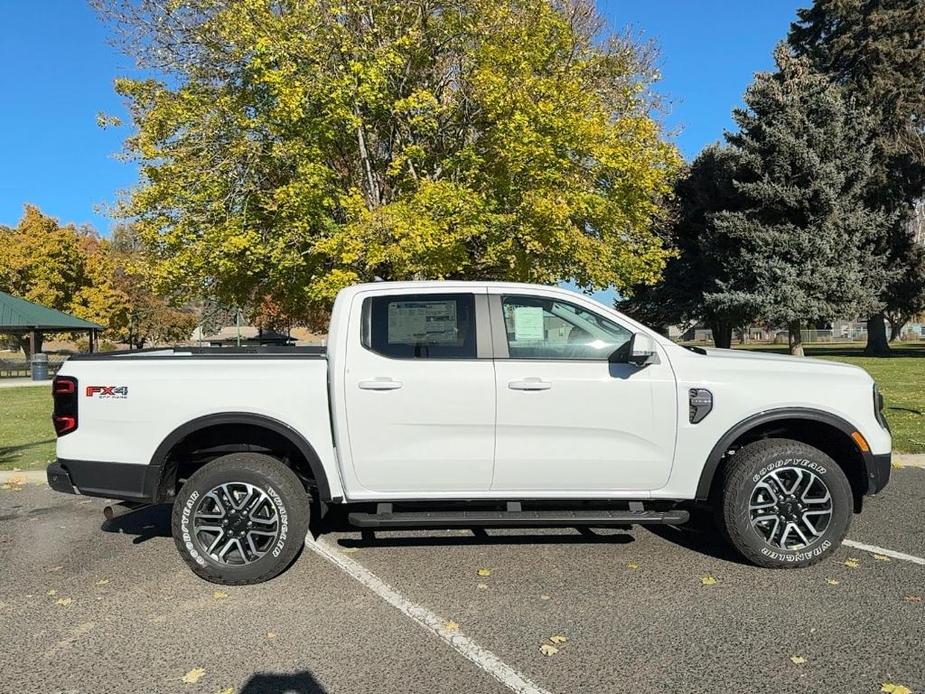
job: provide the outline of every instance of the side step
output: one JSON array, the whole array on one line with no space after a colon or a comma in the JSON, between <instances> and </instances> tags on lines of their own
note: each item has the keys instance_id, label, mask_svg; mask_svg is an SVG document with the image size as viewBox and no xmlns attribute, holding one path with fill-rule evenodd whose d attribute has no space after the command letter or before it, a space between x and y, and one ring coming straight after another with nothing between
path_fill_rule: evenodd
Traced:
<instances>
[{"instance_id":1,"label":"side step","mask_svg":"<svg viewBox=\"0 0 925 694\"><path fill-rule=\"evenodd\" d=\"M689 520L689 512L680 508L668 511L596 510L501 511L380 512L374 513L348 513L348 520L351 525L364 528L441 528L464 527L516 527L592 525L590 526L641 524L683 524Z\"/></svg>"}]
</instances>

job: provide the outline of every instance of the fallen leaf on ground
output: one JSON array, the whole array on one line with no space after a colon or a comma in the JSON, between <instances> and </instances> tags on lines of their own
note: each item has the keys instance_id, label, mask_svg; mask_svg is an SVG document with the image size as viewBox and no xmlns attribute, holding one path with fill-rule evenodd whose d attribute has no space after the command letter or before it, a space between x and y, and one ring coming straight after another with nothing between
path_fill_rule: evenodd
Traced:
<instances>
[{"instance_id":1,"label":"fallen leaf on ground","mask_svg":"<svg viewBox=\"0 0 925 694\"><path fill-rule=\"evenodd\" d=\"M492 572L490 568L480 568L476 571L478 576L486 577L491 576Z\"/></svg>"},{"instance_id":2,"label":"fallen leaf on ground","mask_svg":"<svg viewBox=\"0 0 925 694\"><path fill-rule=\"evenodd\" d=\"M95 585L100 586L105 585L109 583L109 579L104 579L97 580L95 584Z\"/></svg>"},{"instance_id":3,"label":"fallen leaf on ground","mask_svg":"<svg viewBox=\"0 0 925 694\"><path fill-rule=\"evenodd\" d=\"M547 656L551 656L557 654L558 650L555 646L545 643L540 646L540 650L543 655Z\"/></svg>"},{"instance_id":4,"label":"fallen leaf on ground","mask_svg":"<svg viewBox=\"0 0 925 694\"><path fill-rule=\"evenodd\" d=\"M191 670L182 677L182 681L187 684L194 684L198 683L206 671L202 667L198 667Z\"/></svg>"},{"instance_id":5,"label":"fallen leaf on ground","mask_svg":"<svg viewBox=\"0 0 925 694\"><path fill-rule=\"evenodd\" d=\"M883 684L880 691L887 694L912 694L912 690L903 685L888 682Z\"/></svg>"},{"instance_id":6,"label":"fallen leaf on ground","mask_svg":"<svg viewBox=\"0 0 925 694\"><path fill-rule=\"evenodd\" d=\"M551 637L550 636L549 641L555 644L560 644L565 642L569 639L562 635L555 635Z\"/></svg>"},{"instance_id":7,"label":"fallen leaf on ground","mask_svg":"<svg viewBox=\"0 0 925 694\"><path fill-rule=\"evenodd\" d=\"M900 463L896 462L892 462L890 466L894 469L903 469L904 465Z\"/></svg>"},{"instance_id":8,"label":"fallen leaf on ground","mask_svg":"<svg viewBox=\"0 0 925 694\"><path fill-rule=\"evenodd\" d=\"M904 597L904 602L915 603L921 603L923 599L921 596L915 595L908 595Z\"/></svg>"},{"instance_id":9,"label":"fallen leaf on ground","mask_svg":"<svg viewBox=\"0 0 925 694\"><path fill-rule=\"evenodd\" d=\"M269 631L266 634L266 638L269 639L275 639L277 635L275 632Z\"/></svg>"},{"instance_id":10,"label":"fallen leaf on ground","mask_svg":"<svg viewBox=\"0 0 925 694\"><path fill-rule=\"evenodd\" d=\"M214 592L213 593L213 598L217 600L220 600L225 599L229 597L228 594L222 591L216 591Z\"/></svg>"},{"instance_id":11,"label":"fallen leaf on ground","mask_svg":"<svg viewBox=\"0 0 925 694\"><path fill-rule=\"evenodd\" d=\"M54 589L52 589L47 592L48 597L49 596L52 596L56 594L58 592Z\"/></svg>"},{"instance_id":12,"label":"fallen leaf on ground","mask_svg":"<svg viewBox=\"0 0 925 694\"><path fill-rule=\"evenodd\" d=\"M551 596L547 594L544 594L540 596L541 600L550 600L551 598Z\"/></svg>"},{"instance_id":13,"label":"fallen leaf on ground","mask_svg":"<svg viewBox=\"0 0 925 694\"><path fill-rule=\"evenodd\" d=\"M450 620L445 623L444 628L447 631L459 631L459 624L452 620Z\"/></svg>"},{"instance_id":14,"label":"fallen leaf on ground","mask_svg":"<svg viewBox=\"0 0 925 694\"><path fill-rule=\"evenodd\" d=\"M843 562L843 565L850 568L859 568L859 560L855 558L849 558Z\"/></svg>"},{"instance_id":15,"label":"fallen leaf on ground","mask_svg":"<svg viewBox=\"0 0 925 694\"><path fill-rule=\"evenodd\" d=\"M73 601L73 599L69 597L63 597L56 600L55 604L63 606L69 606Z\"/></svg>"},{"instance_id":16,"label":"fallen leaf on ground","mask_svg":"<svg viewBox=\"0 0 925 694\"><path fill-rule=\"evenodd\" d=\"M233 687L228 687L218 691L217 694L234 694L234 690L235 691Z\"/></svg>"},{"instance_id":17,"label":"fallen leaf on ground","mask_svg":"<svg viewBox=\"0 0 925 694\"><path fill-rule=\"evenodd\" d=\"M716 585L719 581L714 577L709 575L701 576L701 582L703 586L709 586Z\"/></svg>"},{"instance_id":18,"label":"fallen leaf on ground","mask_svg":"<svg viewBox=\"0 0 925 694\"><path fill-rule=\"evenodd\" d=\"M480 582L477 586L478 589L483 590L487 590L488 587L487 584L481 583Z\"/></svg>"},{"instance_id":19,"label":"fallen leaf on ground","mask_svg":"<svg viewBox=\"0 0 925 694\"><path fill-rule=\"evenodd\" d=\"M803 657L799 656L791 656L790 658L791 662L798 665L800 664L804 664L807 660Z\"/></svg>"},{"instance_id":20,"label":"fallen leaf on ground","mask_svg":"<svg viewBox=\"0 0 925 694\"><path fill-rule=\"evenodd\" d=\"M827 584L835 586L840 584L840 581L831 578L827 578L826 581Z\"/></svg>"},{"instance_id":21,"label":"fallen leaf on ground","mask_svg":"<svg viewBox=\"0 0 925 694\"><path fill-rule=\"evenodd\" d=\"M891 561L889 557L883 555L877 554L873 554L873 558L880 561L884 561L888 562Z\"/></svg>"},{"instance_id":22,"label":"fallen leaf on ground","mask_svg":"<svg viewBox=\"0 0 925 694\"><path fill-rule=\"evenodd\" d=\"M630 562L627 564L627 568L634 570L639 569L640 567L639 563L634 562Z\"/></svg>"}]
</instances>

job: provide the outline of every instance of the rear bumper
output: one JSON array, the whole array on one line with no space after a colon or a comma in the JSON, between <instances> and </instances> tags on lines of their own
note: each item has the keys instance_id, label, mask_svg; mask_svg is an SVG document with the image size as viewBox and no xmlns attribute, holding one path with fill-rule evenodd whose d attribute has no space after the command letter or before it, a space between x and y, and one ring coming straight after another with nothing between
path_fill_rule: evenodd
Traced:
<instances>
[{"instance_id":1,"label":"rear bumper","mask_svg":"<svg viewBox=\"0 0 925 694\"><path fill-rule=\"evenodd\" d=\"M870 495L879 493L886 486L889 481L891 473L891 453L881 454L873 454L869 453L864 456L866 470L867 488L866 494Z\"/></svg>"},{"instance_id":2,"label":"rear bumper","mask_svg":"<svg viewBox=\"0 0 925 694\"><path fill-rule=\"evenodd\" d=\"M148 465L63 459L58 459L47 467L48 484L53 490L66 493L134 501L152 501L159 481L159 471Z\"/></svg>"}]
</instances>

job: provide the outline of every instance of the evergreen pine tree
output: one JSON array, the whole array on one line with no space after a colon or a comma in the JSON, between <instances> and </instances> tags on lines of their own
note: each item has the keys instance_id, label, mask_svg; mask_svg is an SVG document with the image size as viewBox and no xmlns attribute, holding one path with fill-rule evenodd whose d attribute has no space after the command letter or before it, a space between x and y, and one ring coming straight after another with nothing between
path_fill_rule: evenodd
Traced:
<instances>
[{"instance_id":1,"label":"evergreen pine tree","mask_svg":"<svg viewBox=\"0 0 925 694\"><path fill-rule=\"evenodd\" d=\"M717 289L718 283L727 280L722 259L735 252L737 244L727 236L715 233L712 224L712 213L723 210L734 210L739 200L733 182L735 160L728 148L718 144L705 147L675 185L677 208L670 229L671 243L676 254L667 263L661 282L657 285L636 287L633 295L618 304L621 310L650 325L694 324L703 320L710 327L715 346L730 348L733 329L742 327L756 316L746 313L715 310L704 303L704 295Z\"/></svg>"},{"instance_id":2,"label":"evergreen pine tree","mask_svg":"<svg viewBox=\"0 0 925 694\"><path fill-rule=\"evenodd\" d=\"M802 355L801 327L805 324L865 313L883 289L885 275L868 271L883 264L879 249L868 242L891 224L890 214L870 206L865 198L869 185L873 152L870 120L864 111L851 108L840 87L812 69L809 60L793 56L783 44L775 50L776 73L759 73L745 95L746 107L733 113L740 131L725 134L735 161L736 206L711 215L714 240L724 238L726 247L735 251L722 258L723 271L716 280L719 288L704 297L709 310L727 314L758 315L789 327L791 353Z\"/></svg>"},{"instance_id":3,"label":"evergreen pine tree","mask_svg":"<svg viewBox=\"0 0 925 694\"><path fill-rule=\"evenodd\" d=\"M870 112L876 134L867 194L868 200L896 213L891 224L876 241L886 268L870 267L870 273L891 271L893 280L886 283L872 306L873 312L868 323L868 354L883 354L889 352L883 319L884 313L894 318L914 313L925 304L925 254L906 221L916 200L922 198L925 187L925 15L925 3L921 0L816 0L810 8L798 10L798 21L791 26L788 42L797 55L807 57L815 68L842 86L851 98Z\"/></svg>"}]
</instances>

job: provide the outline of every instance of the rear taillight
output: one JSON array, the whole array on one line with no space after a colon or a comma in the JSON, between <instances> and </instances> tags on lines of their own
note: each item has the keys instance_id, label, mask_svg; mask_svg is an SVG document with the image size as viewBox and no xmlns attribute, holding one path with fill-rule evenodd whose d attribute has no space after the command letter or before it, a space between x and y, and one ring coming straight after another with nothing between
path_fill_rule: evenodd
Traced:
<instances>
[{"instance_id":1,"label":"rear taillight","mask_svg":"<svg viewBox=\"0 0 925 694\"><path fill-rule=\"evenodd\" d=\"M52 419L57 436L62 436L76 430L78 423L78 418L77 379L69 376L58 376L53 380L52 388L54 407Z\"/></svg>"}]
</instances>

